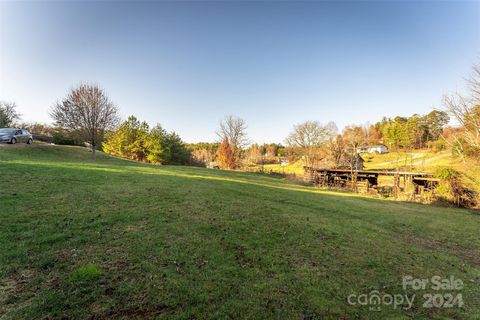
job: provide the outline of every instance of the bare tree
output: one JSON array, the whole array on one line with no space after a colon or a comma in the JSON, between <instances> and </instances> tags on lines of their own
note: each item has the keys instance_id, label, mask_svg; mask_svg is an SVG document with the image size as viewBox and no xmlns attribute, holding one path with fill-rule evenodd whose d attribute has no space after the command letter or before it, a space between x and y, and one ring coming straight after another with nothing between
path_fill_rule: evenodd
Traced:
<instances>
[{"instance_id":1,"label":"bare tree","mask_svg":"<svg viewBox=\"0 0 480 320\"><path fill-rule=\"evenodd\" d=\"M332 162L333 162L333 166L334 168L338 168L341 164L346 154L346 150L347 146L346 143L341 135L337 135L337 136L338 137L329 139L328 143L327 144L327 149L328 155Z\"/></svg>"},{"instance_id":2,"label":"bare tree","mask_svg":"<svg viewBox=\"0 0 480 320\"><path fill-rule=\"evenodd\" d=\"M250 146L246 151L245 159L246 165L256 165L261 163L262 157L262 147L255 143Z\"/></svg>"},{"instance_id":3,"label":"bare tree","mask_svg":"<svg viewBox=\"0 0 480 320\"><path fill-rule=\"evenodd\" d=\"M293 130L286 139L287 144L292 147L300 148L308 166L309 165L313 165L317 159L316 155L318 152L318 148L324 144L332 138L336 136L338 130L334 122L330 122L326 125L322 125L317 121L307 121L294 126Z\"/></svg>"},{"instance_id":4,"label":"bare tree","mask_svg":"<svg viewBox=\"0 0 480 320\"><path fill-rule=\"evenodd\" d=\"M16 104L12 102L6 102L0 101L0 127L8 127L12 125L15 121L20 119L20 115L16 110Z\"/></svg>"},{"instance_id":5,"label":"bare tree","mask_svg":"<svg viewBox=\"0 0 480 320\"><path fill-rule=\"evenodd\" d=\"M353 125L355 126L348 126L344 128L343 133L343 137L346 144L351 148L353 153L357 153L359 148L362 144L366 144L366 140L365 131L363 127Z\"/></svg>"},{"instance_id":6,"label":"bare tree","mask_svg":"<svg viewBox=\"0 0 480 320\"><path fill-rule=\"evenodd\" d=\"M445 96L444 99L444 104L449 112L458 122L462 128L461 139L457 139L458 143L465 144L460 148L463 150L469 150L476 154L480 154L480 64L473 66L473 75L468 81L470 92L471 93L467 96L457 93Z\"/></svg>"},{"instance_id":7,"label":"bare tree","mask_svg":"<svg viewBox=\"0 0 480 320\"><path fill-rule=\"evenodd\" d=\"M247 136L247 127L246 123L244 119L235 117L229 114L224 120L220 122L220 127L216 133L220 140L223 141L227 139L234 150L234 152L237 156L240 150L245 147L249 144L249 140Z\"/></svg>"},{"instance_id":8,"label":"bare tree","mask_svg":"<svg viewBox=\"0 0 480 320\"><path fill-rule=\"evenodd\" d=\"M81 84L76 88L71 90L65 99L61 102L54 105L50 113L51 116L60 127L77 132L82 138L90 144L92 152L92 159L95 159L95 151L101 137L105 131L113 129L117 124L119 120L118 113L118 109L109 99L103 89L96 85Z\"/></svg>"}]
</instances>

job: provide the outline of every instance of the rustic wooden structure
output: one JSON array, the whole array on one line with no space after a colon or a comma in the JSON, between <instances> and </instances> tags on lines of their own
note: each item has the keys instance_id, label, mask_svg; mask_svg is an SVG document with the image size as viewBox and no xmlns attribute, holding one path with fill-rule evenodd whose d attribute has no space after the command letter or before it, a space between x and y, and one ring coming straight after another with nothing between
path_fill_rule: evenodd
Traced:
<instances>
[{"instance_id":1,"label":"rustic wooden structure","mask_svg":"<svg viewBox=\"0 0 480 320\"><path fill-rule=\"evenodd\" d=\"M337 166L338 169L361 170L365 169L364 168L364 164L365 160L358 154L350 155L352 154L346 154L341 157L341 158Z\"/></svg>"},{"instance_id":2,"label":"rustic wooden structure","mask_svg":"<svg viewBox=\"0 0 480 320\"><path fill-rule=\"evenodd\" d=\"M324 169L320 168L304 167L304 182L323 187L334 187L347 188L355 192L377 193L381 190L385 190L385 187L379 187L379 177L384 176L389 176L393 177L393 184L390 191L395 198L399 197L400 193L406 193L414 195L419 195L425 192L432 192L438 184L439 180L429 173L417 172L381 171L337 169Z\"/></svg>"}]
</instances>

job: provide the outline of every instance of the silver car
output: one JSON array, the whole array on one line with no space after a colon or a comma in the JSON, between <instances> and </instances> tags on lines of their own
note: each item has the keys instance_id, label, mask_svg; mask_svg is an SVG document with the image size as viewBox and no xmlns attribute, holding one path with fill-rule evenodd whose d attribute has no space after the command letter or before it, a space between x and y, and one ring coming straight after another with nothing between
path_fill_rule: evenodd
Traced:
<instances>
[{"instance_id":1,"label":"silver car","mask_svg":"<svg viewBox=\"0 0 480 320\"><path fill-rule=\"evenodd\" d=\"M12 144L14 144L22 142L29 144L33 143L33 136L27 131L23 129L7 128L0 128L0 142L4 142Z\"/></svg>"}]
</instances>

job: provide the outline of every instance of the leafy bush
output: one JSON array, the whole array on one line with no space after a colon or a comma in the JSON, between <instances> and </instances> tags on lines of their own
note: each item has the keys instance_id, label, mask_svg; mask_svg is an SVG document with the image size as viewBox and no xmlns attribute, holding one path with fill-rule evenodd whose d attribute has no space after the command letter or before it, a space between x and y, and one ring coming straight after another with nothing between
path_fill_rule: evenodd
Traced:
<instances>
[{"instance_id":1,"label":"leafy bush","mask_svg":"<svg viewBox=\"0 0 480 320\"><path fill-rule=\"evenodd\" d=\"M32 134L34 140L36 141L40 141L48 143L53 143L53 137L46 135Z\"/></svg>"},{"instance_id":2,"label":"leafy bush","mask_svg":"<svg viewBox=\"0 0 480 320\"><path fill-rule=\"evenodd\" d=\"M68 132L64 130L56 130L52 135L52 141L54 144L61 145L70 145L83 146L82 142L78 139L74 133Z\"/></svg>"},{"instance_id":3,"label":"leafy bush","mask_svg":"<svg viewBox=\"0 0 480 320\"><path fill-rule=\"evenodd\" d=\"M467 187L464 181L464 177L462 173L452 168L440 168L436 171L436 175L440 180L439 186L435 190L437 198L459 207L471 208L478 206L478 196L477 192Z\"/></svg>"},{"instance_id":4,"label":"leafy bush","mask_svg":"<svg viewBox=\"0 0 480 320\"><path fill-rule=\"evenodd\" d=\"M429 142L428 145L434 150L432 151L439 152L445 150L446 150L446 143L445 139L439 138L441 139L435 140L437 141Z\"/></svg>"},{"instance_id":5,"label":"leafy bush","mask_svg":"<svg viewBox=\"0 0 480 320\"><path fill-rule=\"evenodd\" d=\"M190 165L206 167L215 160L216 153L219 147L219 143L209 143L201 142L199 143L191 144L187 144L187 148L190 157L188 162Z\"/></svg>"}]
</instances>

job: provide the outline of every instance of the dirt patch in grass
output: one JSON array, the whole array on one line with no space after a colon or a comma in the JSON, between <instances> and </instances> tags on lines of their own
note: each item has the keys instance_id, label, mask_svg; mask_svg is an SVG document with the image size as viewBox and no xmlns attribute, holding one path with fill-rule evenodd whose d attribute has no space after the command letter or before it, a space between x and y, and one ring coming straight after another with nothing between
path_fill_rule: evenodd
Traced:
<instances>
[{"instance_id":1,"label":"dirt patch in grass","mask_svg":"<svg viewBox=\"0 0 480 320\"><path fill-rule=\"evenodd\" d=\"M461 259L466 261L475 266L480 266L480 251L475 249L467 248L461 246L453 243L434 239L423 238L411 236L406 239L407 242L412 243L421 247L433 250L437 250L446 252L451 255L455 256Z\"/></svg>"},{"instance_id":2,"label":"dirt patch in grass","mask_svg":"<svg viewBox=\"0 0 480 320\"><path fill-rule=\"evenodd\" d=\"M150 318L155 316L159 316L174 313L176 309L168 306L162 305L158 305L144 309L136 307L127 309L114 311L110 311L100 314L92 315L90 319L94 320L113 319L119 319L142 318Z\"/></svg>"},{"instance_id":3,"label":"dirt patch in grass","mask_svg":"<svg viewBox=\"0 0 480 320\"><path fill-rule=\"evenodd\" d=\"M31 303L31 299L23 301L21 300L25 300L21 297L29 292L33 295L35 293L35 289L30 285L32 280L34 279L36 275L34 271L26 269L13 274L0 283L0 314L6 314L10 309L20 307L17 301L22 301L20 305L26 305Z\"/></svg>"}]
</instances>

